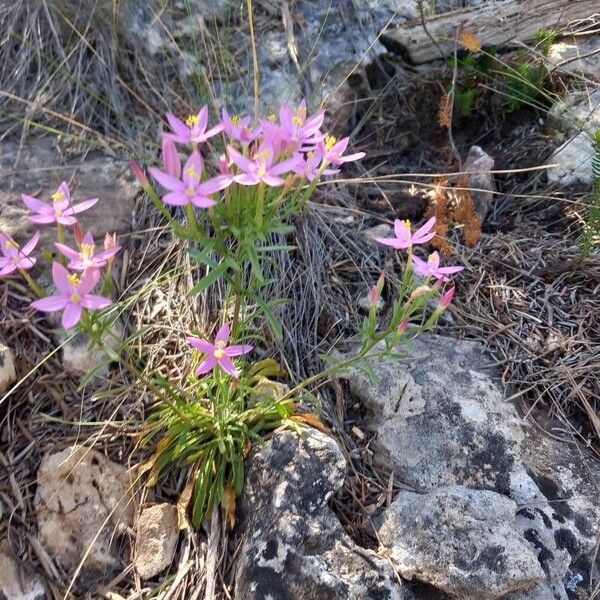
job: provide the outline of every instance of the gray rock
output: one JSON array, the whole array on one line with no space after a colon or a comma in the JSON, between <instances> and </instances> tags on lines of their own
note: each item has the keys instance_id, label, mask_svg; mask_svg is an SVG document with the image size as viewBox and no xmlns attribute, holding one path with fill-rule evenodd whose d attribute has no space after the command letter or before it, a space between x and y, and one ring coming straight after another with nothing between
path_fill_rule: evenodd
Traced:
<instances>
[{"instance_id":1,"label":"gray rock","mask_svg":"<svg viewBox=\"0 0 600 600\"><path fill-rule=\"evenodd\" d=\"M16 381L16 374L14 358L14 354L12 350L0 342L0 394L1 394L8 390Z\"/></svg>"},{"instance_id":2,"label":"gray rock","mask_svg":"<svg viewBox=\"0 0 600 600\"><path fill-rule=\"evenodd\" d=\"M515 592L511 599L544 598L567 600L566 585L579 576L587 582L597 536L600 532L600 509L595 499L600 496L600 465L577 450L548 438L524 424L512 405L505 402L480 344L425 334L413 340L411 347L397 350L406 355L406 361L378 360L372 364L375 375L372 383L358 371L348 377L350 389L369 411L369 427L377 434L371 448L375 450L375 460L394 469L397 479L423 494L434 492L440 488L459 485L476 490L490 490L513 501L519 506L515 519L515 539L524 539L530 544L546 577L532 592ZM426 581L427 574L415 574Z\"/></svg>"},{"instance_id":3,"label":"gray rock","mask_svg":"<svg viewBox=\"0 0 600 600\"><path fill-rule=\"evenodd\" d=\"M548 162L549 167L547 170L547 178L550 183L557 183L561 185L566 186L579 182L586 184L591 184L593 180L592 163L594 152L594 148L592 140L587 133L581 132L574 137L568 140L557 149L550 158Z\"/></svg>"},{"instance_id":4,"label":"gray rock","mask_svg":"<svg viewBox=\"0 0 600 600\"><path fill-rule=\"evenodd\" d=\"M131 175L126 161L96 154L89 154L83 159L76 162L62 159L49 138L39 138L28 141L19 156L17 143L8 141L0 144L0 230L12 235L20 242L30 237L37 227L26 219L27 211L21 200L22 193L48 200L63 180L69 182L74 203L88 198L99 197L99 202L91 209L81 214L79 220L84 231L89 229L98 238L102 239L107 232L125 232L131 229L134 203L139 187ZM47 244L56 241L54 227L41 228L42 242Z\"/></svg>"},{"instance_id":5,"label":"gray rock","mask_svg":"<svg viewBox=\"0 0 600 600\"><path fill-rule=\"evenodd\" d=\"M491 206L496 188L491 171L494 169L494 159L485 152L478 146L471 146L464 165L463 170L469 174L469 187L472 188L471 195L476 214L483 224Z\"/></svg>"},{"instance_id":6,"label":"gray rock","mask_svg":"<svg viewBox=\"0 0 600 600\"><path fill-rule=\"evenodd\" d=\"M101 580L110 576L123 560L128 558L118 546L118 540L127 528L132 526L134 511L131 479L126 468L107 459L104 455L83 446L73 446L56 453L44 455L37 476L37 489L34 502L37 519L39 541L48 553L65 572L73 576L82 562L81 581Z\"/></svg>"},{"instance_id":7,"label":"gray rock","mask_svg":"<svg viewBox=\"0 0 600 600\"><path fill-rule=\"evenodd\" d=\"M549 121L557 130L571 134L569 133L584 131L588 133L593 133L596 129L600 129L600 88L589 92L572 92L552 106L548 114Z\"/></svg>"},{"instance_id":8,"label":"gray rock","mask_svg":"<svg viewBox=\"0 0 600 600\"><path fill-rule=\"evenodd\" d=\"M562 71L579 76L583 76L593 80L600 81L600 36L596 35L592 35L575 38L564 38L551 46L548 56L546 60L550 69L558 68Z\"/></svg>"},{"instance_id":9,"label":"gray rock","mask_svg":"<svg viewBox=\"0 0 600 600\"><path fill-rule=\"evenodd\" d=\"M165 503L143 508L137 523L137 533L134 563L135 568L140 577L144 580L151 578L159 574L171 564L174 556L179 535L177 507L171 504Z\"/></svg>"},{"instance_id":10,"label":"gray rock","mask_svg":"<svg viewBox=\"0 0 600 600\"><path fill-rule=\"evenodd\" d=\"M62 344L62 364L66 373L77 378L82 378L86 376L101 377L106 375L111 358L103 347L90 344L90 339L86 334L78 332L73 335L73 329L61 333L59 337L59 344ZM124 331L122 324L118 320L108 328L102 337L103 343L114 352L122 342Z\"/></svg>"},{"instance_id":11,"label":"gray rock","mask_svg":"<svg viewBox=\"0 0 600 600\"><path fill-rule=\"evenodd\" d=\"M517 504L506 497L490 491L474 490L460 486L441 487L427 494L418 494L406 491L400 493L385 513L383 523L379 529L380 542L388 549L401 575L408 579L418 578L456 597L482 600L498 598L510 592L530 587L544 578L545 574L537 560L535 552L518 530L516 520Z\"/></svg>"},{"instance_id":12,"label":"gray rock","mask_svg":"<svg viewBox=\"0 0 600 600\"><path fill-rule=\"evenodd\" d=\"M248 461L246 488L240 502L237 529L240 539L240 546L236 568L235 595L238 600L265 600L278 598L290 600L371 599L407 599L412 597L406 588L397 581L389 564L373 552L359 547L344 533L339 522L327 505L327 500L342 485L346 470L345 460L334 439L308 428L301 437L288 431L275 435L255 452Z\"/></svg>"},{"instance_id":13,"label":"gray rock","mask_svg":"<svg viewBox=\"0 0 600 600\"><path fill-rule=\"evenodd\" d=\"M42 582L36 574L19 561L14 555L8 543L4 539L0 544L0 598L8 600L44 600L46 597L44 588Z\"/></svg>"}]
</instances>

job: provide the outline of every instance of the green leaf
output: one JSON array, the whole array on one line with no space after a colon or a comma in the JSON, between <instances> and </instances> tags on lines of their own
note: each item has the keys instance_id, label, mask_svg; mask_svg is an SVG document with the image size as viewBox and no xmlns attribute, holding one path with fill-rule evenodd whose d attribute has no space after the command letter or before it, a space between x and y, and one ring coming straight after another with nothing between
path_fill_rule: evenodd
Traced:
<instances>
[{"instance_id":1,"label":"green leaf","mask_svg":"<svg viewBox=\"0 0 600 600\"><path fill-rule=\"evenodd\" d=\"M224 276L228 269L226 262L221 262L219 265L209 271L209 273L205 276L197 283L193 287L189 292L194 295L201 293L215 283L220 277Z\"/></svg>"}]
</instances>

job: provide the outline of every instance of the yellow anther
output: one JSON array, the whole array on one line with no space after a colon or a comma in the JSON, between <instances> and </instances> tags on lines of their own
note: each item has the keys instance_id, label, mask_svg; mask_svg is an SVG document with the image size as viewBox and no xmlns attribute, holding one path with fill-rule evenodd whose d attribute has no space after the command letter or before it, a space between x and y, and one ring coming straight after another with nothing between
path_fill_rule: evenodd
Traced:
<instances>
[{"instance_id":1,"label":"yellow anther","mask_svg":"<svg viewBox=\"0 0 600 600\"><path fill-rule=\"evenodd\" d=\"M313 160L315 155L313 151L309 151L308 153L307 151L307 157L309 160Z\"/></svg>"},{"instance_id":2,"label":"yellow anther","mask_svg":"<svg viewBox=\"0 0 600 600\"><path fill-rule=\"evenodd\" d=\"M60 190L52 194L51 198L55 203L62 202L65 198L65 194L61 191Z\"/></svg>"},{"instance_id":3,"label":"yellow anther","mask_svg":"<svg viewBox=\"0 0 600 600\"><path fill-rule=\"evenodd\" d=\"M215 344L215 348L214 355L215 358L220 359L224 357L225 355L225 349L227 345L225 341L221 340L217 340Z\"/></svg>"},{"instance_id":4,"label":"yellow anther","mask_svg":"<svg viewBox=\"0 0 600 600\"><path fill-rule=\"evenodd\" d=\"M411 229L411 221L407 219L408 220L404 220L403 223L406 229Z\"/></svg>"},{"instance_id":5,"label":"yellow anther","mask_svg":"<svg viewBox=\"0 0 600 600\"><path fill-rule=\"evenodd\" d=\"M199 119L198 115L191 115L189 116L188 116L185 122L188 127L192 127L198 124L199 120Z\"/></svg>"},{"instance_id":6,"label":"yellow anther","mask_svg":"<svg viewBox=\"0 0 600 600\"><path fill-rule=\"evenodd\" d=\"M5 242L5 246L7 250L10 249L18 249L19 247L17 243L12 240L6 240Z\"/></svg>"},{"instance_id":7,"label":"yellow anther","mask_svg":"<svg viewBox=\"0 0 600 600\"><path fill-rule=\"evenodd\" d=\"M436 256L434 254L430 254L428 258L428 263L429 263L433 264L436 260Z\"/></svg>"},{"instance_id":8,"label":"yellow anther","mask_svg":"<svg viewBox=\"0 0 600 600\"><path fill-rule=\"evenodd\" d=\"M186 176L191 179L198 179L198 174L194 166L195 165L190 165L185 171Z\"/></svg>"},{"instance_id":9,"label":"yellow anther","mask_svg":"<svg viewBox=\"0 0 600 600\"><path fill-rule=\"evenodd\" d=\"M232 125L237 126L240 122L241 118L239 115L235 115L229 118Z\"/></svg>"},{"instance_id":10,"label":"yellow anther","mask_svg":"<svg viewBox=\"0 0 600 600\"><path fill-rule=\"evenodd\" d=\"M292 124L297 127L300 127L302 124L303 123L303 119L297 115L295 115L292 119Z\"/></svg>"},{"instance_id":11,"label":"yellow anther","mask_svg":"<svg viewBox=\"0 0 600 600\"><path fill-rule=\"evenodd\" d=\"M73 304L77 304L81 301L81 297L80 294L76 293L72 293L70 297L70 302Z\"/></svg>"},{"instance_id":12,"label":"yellow anther","mask_svg":"<svg viewBox=\"0 0 600 600\"><path fill-rule=\"evenodd\" d=\"M81 246L80 254L83 259L87 260L91 259L94 254L94 245L90 244L83 243Z\"/></svg>"},{"instance_id":13,"label":"yellow anther","mask_svg":"<svg viewBox=\"0 0 600 600\"><path fill-rule=\"evenodd\" d=\"M327 151L331 151L338 140L333 136L332 137L331 135L326 137L325 142L325 147Z\"/></svg>"},{"instance_id":14,"label":"yellow anther","mask_svg":"<svg viewBox=\"0 0 600 600\"><path fill-rule=\"evenodd\" d=\"M267 116L267 120L272 123L276 123L275 122L277 118L277 116L275 114L271 114Z\"/></svg>"},{"instance_id":15,"label":"yellow anther","mask_svg":"<svg viewBox=\"0 0 600 600\"><path fill-rule=\"evenodd\" d=\"M67 278L69 283L74 286L78 286L80 284L80 280L79 276L75 273L70 273Z\"/></svg>"},{"instance_id":16,"label":"yellow anther","mask_svg":"<svg viewBox=\"0 0 600 600\"><path fill-rule=\"evenodd\" d=\"M193 188L192 187L188 187L185 192L186 196L190 198L191 198L195 196L195 192Z\"/></svg>"}]
</instances>

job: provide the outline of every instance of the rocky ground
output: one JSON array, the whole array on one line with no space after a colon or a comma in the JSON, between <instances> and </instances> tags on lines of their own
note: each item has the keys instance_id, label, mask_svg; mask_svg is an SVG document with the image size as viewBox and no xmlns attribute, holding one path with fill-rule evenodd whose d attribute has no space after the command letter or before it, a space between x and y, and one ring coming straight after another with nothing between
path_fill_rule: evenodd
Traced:
<instances>
[{"instance_id":1,"label":"rocky ground","mask_svg":"<svg viewBox=\"0 0 600 600\"><path fill-rule=\"evenodd\" d=\"M300 376L314 371L318 353L349 337L361 318L361 300L386 260L371 240L393 217L422 219L439 174L466 171L476 210L484 219L482 237L467 248L460 225L448 237L453 253L467 266L456 303L437 334L415 338L402 361L374 363L372 380L357 372L322 389L320 414L330 433L306 427L303 436L281 431L252 450L233 532L218 518L193 531L177 506L186 480L174 473L149 489L137 469L149 452L138 447L139 426L152 404L151 394L120 389L127 377L101 356L89 356L84 339L56 339L50 322L21 308L28 291L17 282L3 283L0 336L0 598L19 600L71 598L205 598L214 582L216 597L264 600L272 598L591 600L600 594L600 427L598 419L600 349L600 265L597 252L581 261L576 241L592 178L592 145L588 132L600 125L600 39L597 34L560 37L546 55L560 99L548 106L505 112L492 91L481 97L471 117L457 116L453 134L459 165L446 132L436 123L441 84L453 79L445 58L419 65L379 32L420 19L417 3L391 0L255 2L262 111L307 96L312 102L327 101L334 126L350 134L370 155L353 177L319 193L296 233L297 254L277 272L300 282L286 289L294 299L281 318L298 326L274 352ZM29 234L19 201L21 191L48 196L60 181L73 178L77 197L101 196L85 225L97 234L116 230L126 248L115 275L122 293L134 293L169 267L190 267L184 252L163 231L128 170L127 159L134 156L150 162L156 154L155 126L163 110L201 96L202 76L212 79L212 101L252 109L249 45L244 6L222 0L193 0L178 2L162 14L153 3L122 2L123 62L113 78L100 76L115 57L91 53L94 94L83 70L56 88L9 71L3 56L0 89L25 98L30 104L7 100L0 121L0 228L20 239ZM174 277L122 311L118 331L148 331L139 341L150 368L176 380L189 370L174 332L200 325L219 298L181 304L191 285L188 276ZM93 23L99 39L110 21L101 2L97 14L75 11L71 24ZM436 13L485 3L430 2ZM83 127L47 114L49 110L68 113ZM228 51L229 62L214 58L217 47ZM111 102L111 111L101 108L96 91ZM28 2L29 19L44 17ZM0 23L13 13L0 7Z\"/></svg>"}]
</instances>

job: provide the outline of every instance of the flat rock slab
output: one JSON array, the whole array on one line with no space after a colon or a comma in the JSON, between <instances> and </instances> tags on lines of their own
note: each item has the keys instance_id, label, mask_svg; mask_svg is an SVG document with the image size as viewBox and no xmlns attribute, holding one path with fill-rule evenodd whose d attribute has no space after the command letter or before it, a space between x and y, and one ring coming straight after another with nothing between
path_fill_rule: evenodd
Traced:
<instances>
[{"instance_id":1,"label":"flat rock slab","mask_svg":"<svg viewBox=\"0 0 600 600\"><path fill-rule=\"evenodd\" d=\"M128 552L124 553L118 542L120 535L133 524L134 511L131 478L126 468L109 460L102 454L83 446L72 446L62 451L44 456L37 474L37 489L34 502L37 519L39 540L53 560L68 574L72 577L82 562L81 580L86 582L101 581L110 576L123 560L128 560Z\"/></svg>"},{"instance_id":2,"label":"flat rock slab","mask_svg":"<svg viewBox=\"0 0 600 600\"><path fill-rule=\"evenodd\" d=\"M516 522L517 504L505 497L490 491L474 490L460 486L450 486L425 494L418 494L406 491L400 493L385 513L379 532L380 541L390 552L401 575L408 579L418 578L454 596L476 600L495 599L514 591L530 587L545 577L534 550L520 532Z\"/></svg>"},{"instance_id":3,"label":"flat rock slab","mask_svg":"<svg viewBox=\"0 0 600 600\"><path fill-rule=\"evenodd\" d=\"M235 581L235 597L239 600L267 600L271 599L312 600L350 599L355 600L411 600L413 596L408 589L397 580L389 563L373 552L357 546L344 532L339 521L327 505L327 500L342 485L346 470L345 460L337 444L330 436L308 428L301 437L289 431L274 436L252 454L248 462L246 488L240 502L236 529L240 542Z\"/></svg>"},{"instance_id":4,"label":"flat rock slab","mask_svg":"<svg viewBox=\"0 0 600 600\"><path fill-rule=\"evenodd\" d=\"M37 227L26 219L27 211L21 200L22 192L48 202L63 180L70 184L72 198L74 203L93 197L100 197L99 203L79 217L83 229L91 231L97 237L103 237L106 232L122 233L131 230L135 198L140 189L129 170L127 161L94 153L77 160L63 160L49 138L30 139L22 149L19 157L19 148L16 142L8 141L0 143L0 230L12 235L20 242L30 237ZM54 241L54 227L42 227L42 242Z\"/></svg>"}]
</instances>

